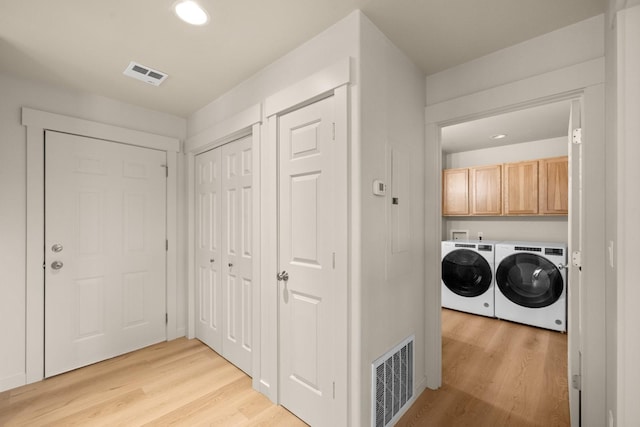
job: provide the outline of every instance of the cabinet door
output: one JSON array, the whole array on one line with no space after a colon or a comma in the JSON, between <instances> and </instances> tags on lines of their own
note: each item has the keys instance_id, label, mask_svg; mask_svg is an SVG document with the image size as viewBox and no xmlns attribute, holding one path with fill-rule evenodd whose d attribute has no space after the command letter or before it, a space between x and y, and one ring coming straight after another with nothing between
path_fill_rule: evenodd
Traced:
<instances>
[{"instance_id":1,"label":"cabinet door","mask_svg":"<svg viewBox=\"0 0 640 427\"><path fill-rule=\"evenodd\" d=\"M538 215L538 160L513 163L504 164L504 215Z\"/></svg>"},{"instance_id":2,"label":"cabinet door","mask_svg":"<svg viewBox=\"0 0 640 427\"><path fill-rule=\"evenodd\" d=\"M539 189L540 193L539 198L539 208L541 214L562 215L568 214L568 156L553 158L539 160Z\"/></svg>"},{"instance_id":3,"label":"cabinet door","mask_svg":"<svg viewBox=\"0 0 640 427\"><path fill-rule=\"evenodd\" d=\"M502 165L488 165L469 169L470 191L470 205L471 215L502 215L502 192L501 185Z\"/></svg>"},{"instance_id":4,"label":"cabinet door","mask_svg":"<svg viewBox=\"0 0 640 427\"><path fill-rule=\"evenodd\" d=\"M442 207L443 215L469 215L468 182L468 168L461 169L449 169L443 170L443 205Z\"/></svg>"}]
</instances>

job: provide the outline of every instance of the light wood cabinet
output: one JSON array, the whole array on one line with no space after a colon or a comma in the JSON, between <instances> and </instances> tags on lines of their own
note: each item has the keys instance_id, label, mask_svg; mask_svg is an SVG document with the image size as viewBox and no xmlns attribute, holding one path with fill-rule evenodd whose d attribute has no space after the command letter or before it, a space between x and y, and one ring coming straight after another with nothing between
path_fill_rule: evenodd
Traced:
<instances>
[{"instance_id":1,"label":"light wood cabinet","mask_svg":"<svg viewBox=\"0 0 640 427\"><path fill-rule=\"evenodd\" d=\"M452 216L459 215L469 215L469 209L468 184L469 171L466 167L461 169L449 169L443 170L442 185L443 183L443 192L442 209L443 215L448 215Z\"/></svg>"},{"instance_id":2,"label":"light wood cabinet","mask_svg":"<svg viewBox=\"0 0 640 427\"><path fill-rule=\"evenodd\" d=\"M540 214L549 215L564 215L568 214L568 156L544 159L539 161L539 210Z\"/></svg>"},{"instance_id":3,"label":"light wood cabinet","mask_svg":"<svg viewBox=\"0 0 640 427\"><path fill-rule=\"evenodd\" d=\"M568 215L568 156L563 157L549 158L505 164L443 170L443 188L442 211L444 216L517 216Z\"/></svg>"},{"instance_id":4,"label":"light wood cabinet","mask_svg":"<svg viewBox=\"0 0 640 427\"><path fill-rule=\"evenodd\" d=\"M478 167L469 168L469 181L470 215L480 215L497 216L502 214L502 195L501 191L502 179L502 165L490 165Z\"/></svg>"},{"instance_id":5,"label":"light wood cabinet","mask_svg":"<svg viewBox=\"0 0 640 427\"><path fill-rule=\"evenodd\" d=\"M504 183L503 191L504 197L504 209L503 211L505 215L535 215L539 213L538 190L539 183L538 178L538 160L513 163L508 163L503 165Z\"/></svg>"}]
</instances>

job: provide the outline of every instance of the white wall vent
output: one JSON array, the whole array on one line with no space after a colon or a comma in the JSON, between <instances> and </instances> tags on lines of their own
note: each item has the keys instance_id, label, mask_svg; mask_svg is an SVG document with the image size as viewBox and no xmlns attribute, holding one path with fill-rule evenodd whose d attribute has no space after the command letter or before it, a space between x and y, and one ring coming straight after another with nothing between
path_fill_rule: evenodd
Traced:
<instances>
[{"instance_id":1,"label":"white wall vent","mask_svg":"<svg viewBox=\"0 0 640 427\"><path fill-rule=\"evenodd\" d=\"M401 411L411 399L413 395L414 351L414 336L411 336L372 363L372 412L371 425L375 427L383 427L395 423L400 417Z\"/></svg>"},{"instance_id":2,"label":"white wall vent","mask_svg":"<svg viewBox=\"0 0 640 427\"><path fill-rule=\"evenodd\" d=\"M162 72L140 64L132 61L123 72L124 75L137 79L155 86L159 86L168 76L168 74Z\"/></svg>"}]
</instances>

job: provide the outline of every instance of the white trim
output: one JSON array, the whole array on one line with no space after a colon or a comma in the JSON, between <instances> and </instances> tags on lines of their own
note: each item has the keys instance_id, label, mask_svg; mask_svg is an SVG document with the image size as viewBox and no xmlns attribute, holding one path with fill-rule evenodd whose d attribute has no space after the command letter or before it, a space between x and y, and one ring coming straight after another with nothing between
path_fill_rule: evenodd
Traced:
<instances>
[{"instance_id":1,"label":"white trim","mask_svg":"<svg viewBox=\"0 0 640 427\"><path fill-rule=\"evenodd\" d=\"M178 237L178 193L177 189L178 181L178 153L171 151L166 151L166 157L168 172L166 190L166 237L169 243L166 255L167 262L166 267L167 292L166 297L166 308L168 316L166 327L166 334L167 340L172 340L182 336L177 329L177 295L178 271L177 267L178 253L178 246L179 242Z\"/></svg>"},{"instance_id":2,"label":"white trim","mask_svg":"<svg viewBox=\"0 0 640 427\"><path fill-rule=\"evenodd\" d=\"M253 318L252 369L253 387L267 395L261 385L261 331L260 312L261 280L260 273L261 251L260 240L261 234L260 175L261 171L260 156L261 105L257 104L225 120L217 123L200 133L188 139L185 145L187 169L187 276L188 283L187 309L187 335L190 339L195 338L195 199L195 157L202 153L247 136L252 136L252 159L254 167L252 180L253 192L253 265L253 305L254 309Z\"/></svg>"},{"instance_id":3,"label":"white trim","mask_svg":"<svg viewBox=\"0 0 640 427\"><path fill-rule=\"evenodd\" d=\"M166 151L170 172L167 181L167 225L166 232L170 248L175 248L167 253L167 292L173 292L167 294L167 313L170 321L167 327L167 340L179 336L176 329L177 249L177 154L180 144L178 139L136 131L96 122L31 109L22 107L22 123L27 129L27 198L26 263L26 383L41 381L44 377L44 273L42 266L44 258L44 164L44 130L50 130L74 134L148 148Z\"/></svg>"},{"instance_id":4,"label":"white trim","mask_svg":"<svg viewBox=\"0 0 640 427\"><path fill-rule=\"evenodd\" d=\"M604 191L604 58L594 60L452 100L426 107L425 169L426 173L426 200L441 200L441 153L440 130L445 125L471 120L500 112L520 109L554 100L582 97L584 101L584 124L585 138L590 138L585 145L584 162L587 192L583 209L584 229L589 231L589 236L585 239L583 259L589 263L589 274L583 274L584 304L583 310L588 313L583 331L584 350L583 357L583 420L604 420L605 385L604 380L605 359L604 310L604 217L605 196ZM428 387L438 388L442 381L440 293L441 289L440 248L439 241L442 237L441 203L433 203L426 206L425 217L427 224L425 236L426 253L432 255L426 258L425 268L438 272L431 278L427 278L425 298L427 321L425 334Z\"/></svg>"},{"instance_id":5,"label":"white trim","mask_svg":"<svg viewBox=\"0 0 640 427\"><path fill-rule=\"evenodd\" d=\"M24 385L26 382L24 373L20 373L5 377L0 380L0 390L8 390Z\"/></svg>"},{"instance_id":6,"label":"white trim","mask_svg":"<svg viewBox=\"0 0 640 427\"><path fill-rule=\"evenodd\" d=\"M344 58L336 63L323 69L312 75L266 98L265 103L265 116L269 117L305 103L311 102L317 98L330 93L336 88L350 82L351 62L351 58Z\"/></svg>"},{"instance_id":7,"label":"white trim","mask_svg":"<svg viewBox=\"0 0 640 427\"><path fill-rule=\"evenodd\" d=\"M638 79L640 67L640 56L638 52L637 37L640 32L640 6L636 0L633 6L619 11L616 15L617 28L616 32L617 88L617 122L615 123L617 136L616 171L613 178L617 180L617 223L615 251L615 271L617 287L617 317L615 318L617 330L617 352L614 364L616 368L616 409L616 426L624 426L637 424L640 414L638 399L640 395L640 369L638 365L638 355L640 355L640 343L637 332L637 325L640 320L640 312L637 305L640 300L640 291L637 285L637 245L640 238L640 229L637 213L640 206L637 185L640 174L638 166L640 124L638 120L640 109L640 85Z\"/></svg>"},{"instance_id":8,"label":"white trim","mask_svg":"<svg viewBox=\"0 0 640 427\"><path fill-rule=\"evenodd\" d=\"M185 152L193 153L197 154L239 138L248 134L250 129L253 125L261 123L261 104L255 104L247 109L223 121L219 122L199 133L188 138L185 144Z\"/></svg>"},{"instance_id":9,"label":"white trim","mask_svg":"<svg viewBox=\"0 0 640 427\"><path fill-rule=\"evenodd\" d=\"M581 89L591 85L603 83L605 78L604 67L604 58L599 58L540 75L500 86L426 107L426 111L428 122L445 124L456 121L465 121L471 118L494 114L507 109L514 110L521 104L530 104L533 99L545 103L560 94Z\"/></svg>"},{"instance_id":10,"label":"white trim","mask_svg":"<svg viewBox=\"0 0 640 427\"><path fill-rule=\"evenodd\" d=\"M179 139L120 127L58 114L22 107L22 126L39 128L78 135L87 136L98 139L102 139L147 148L157 149L165 151L180 152L180 146Z\"/></svg>"},{"instance_id":11,"label":"white trim","mask_svg":"<svg viewBox=\"0 0 640 427\"><path fill-rule=\"evenodd\" d=\"M268 118L267 131L267 142L261 151L261 226L260 230L261 250L261 267L260 271L261 285L260 317L261 359L262 368L259 391L268 396L272 402L278 403L278 309L277 305L278 297L276 276L278 263L277 253L278 231L277 200L277 142L278 116L272 116Z\"/></svg>"}]
</instances>

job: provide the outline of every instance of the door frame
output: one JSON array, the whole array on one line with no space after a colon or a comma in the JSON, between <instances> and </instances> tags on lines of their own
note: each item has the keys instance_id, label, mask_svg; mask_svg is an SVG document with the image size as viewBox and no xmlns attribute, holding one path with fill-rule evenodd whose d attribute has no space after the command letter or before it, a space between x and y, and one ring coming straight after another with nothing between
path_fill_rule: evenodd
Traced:
<instances>
[{"instance_id":1,"label":"door frame","mask_svg":"<svg viewBox=\"0 0 640 427\"><path fill-rule=\"evenodd\" d=\"M351 75L351 58L345 58L290 86L265 99L265 116L267 120L267 142L261 154L262 211L261 245L262 255L260 273L263 286L262 290L260 327L263 345L261 357L262 365L262 376L259 390L274 402L279 403L278 377L279 355L278 316L278 283L276 279L278 263L278 119L280 115L333 95L335 102L335 143L341 146L336 166L339 175L335 181L344 183L344 188L335 207L336 211L344 213L339 222L337 235L345 236L343 241L338 242L336 249L336 275L338 283L336 287L342 293L337 297L338 304L334 318L337 325L333 349L333 377L345 380L335 386L335 409L331 415L331 425L347 425L351 396L349 392L351 383L350 372L360 368L353 365L349 357L355 350L348 345L351 334L348 330L350 311L349 307L350 295L349 264L351 257L349 242L350 204L348 198L351 191L349 176L349 86Z\"/></svg>"},{"instance_id":2,"label":"door frame","mask_svg":"<svg viewBox=\"0 0 640 427\"><path fill-rule=\"evenodd\" d=\"M195 235L195 162L196 156L231 142L248 136L252 137L252 151L253 173L252 177L253 195L253 216L252 220L253 234L253 271L253 285L252 364L252 385L254 389L260 390L261 369L260 350L261 346L260 323L261 280L260 273L261 206L260 201L260 150L262 114L262 104L256 104L231 117L217 123L197 134L188 138L185 144L187 183L187 297L187 337L191 339L195 338L195 271L196 267L195 246L196 242Z\"/></svg>"},{"instance_id":3,"label":"door frame","mask_svg":"<svg viewBox=\"0 0 640 427\"><path fill-rule=\"evenodd\" d=\"M26 383L32 383L44 379L44 294L45 278L43 266L44 260L44 226L45 220L44 203L45 183L44 168L45 164L44 147L45 140L44 131L49 130L158 150L166 151L168 168L166 205L167 213L166 233L169 244L167 252L166 279L167 322L166 331L167 340L176 339L179 334L177 324L177 281L178 251L177 225L178 211L177 194L178 170L177 166L180 141L175 138L133 130L111 125L22 107L22 125L26 127L27 174L26 179L27 198L26 205Z\"/></svg>"},{"instance_id":4,"label":"door frame","mask_svg":"<svg viewBox=\"0 0 640 427\"><path fill-rule=\"evenodd\" d=\"M426 282L426 367L428 388L437 389L442 384L441 319L440 297L441 291L440 243L442 239L442 226L441 203L432 203L441 199L441 177L442 163L440 129L445 126L555 101L579 98L583 101L583 134L585 138L583 165L586 172L584 178L585 197L584 210L584 230L588 230L590 234L583 236L583 269L588 269L588 274L582 274L581 308L586 314L583 325L582 420L604 420L605 406L605 323L605 265L604 241L605 175L604 136L605 132L604 99L604 57L592 60L426 107L426 152L425 163L426 177L425 242L426 252L431 255L426 260L425 268L436 273ZM577 221L574 212L569 220Z\"/></svg>"}]
</instances>

